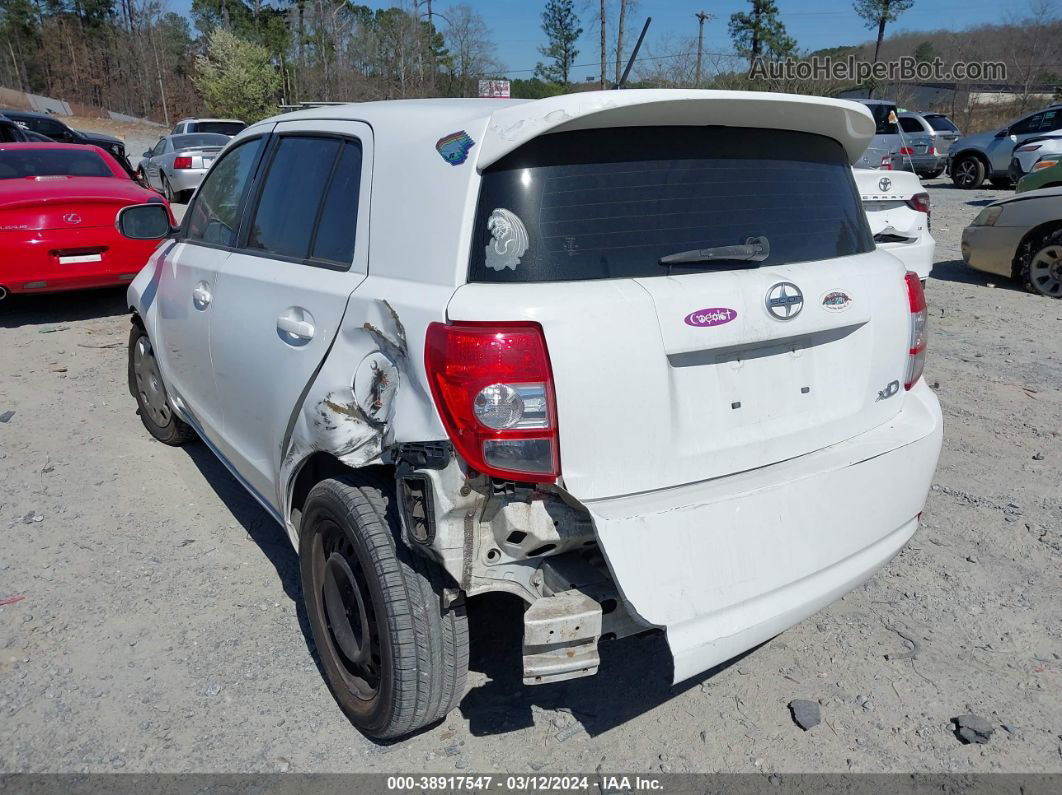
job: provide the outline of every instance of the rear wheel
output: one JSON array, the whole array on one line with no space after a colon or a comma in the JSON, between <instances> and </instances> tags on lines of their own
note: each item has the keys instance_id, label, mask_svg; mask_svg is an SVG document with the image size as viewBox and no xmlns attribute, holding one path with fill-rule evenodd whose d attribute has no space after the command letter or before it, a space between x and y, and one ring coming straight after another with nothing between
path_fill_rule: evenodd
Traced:
<instances>
[{"instance_id":1,"label":"rear wheel","mask_svg":"<svg viewBox=\"0 0 1062 795\"><path fill-rule=\"evenodd\" d=\"M194 440L196 435L193 429L174 414L170 405L150 340L143 326L135 321L130 333L129 346L128 378L130 388L138 404L138 414L149 433L159 441L172 446L179 446Z\"/></svg>"},{"instance_id":2,"label":"rear wheel","mask_svg":"<svg viewBox=\"0 0 1062 795\"><path fill-rule=\"evenodd\" d=\"M1049 234L1044 237L1026 244L1020 271L1020 279L1027 290L1052 298L1062 299L1062 228Z\"/></svg>"},{"instance_id":3,"label":"rear wheel","mask_svg":"<svg viewBox=\"0 0 1062 795\"><path fill-rule=\"evenodd\" d=\"M952 166L951 175L954 184L958 187L964 189L975 189L981 186L985 178L985 167L981 160L971 154L958 159Z\"/></svg>"},{"instance_id":4,"label":"rear wheel","mask_svg":"<svg viewBox=\"0 0 1062 795\"><path fill-rule=\"evenodd\" d=\"M175 202L175 195L169 183L164 174L161 176L162 194L168 202Z\"/></svg>"},{"instance_id":5,"label":"rear wheel","mask_svg":"<svg viewBox=\"0 0 1062 795\"><path fill-rule=\"evenodd\" d=\"M407 548L401 538L391 484L361 476L326 480L314 487L307 497L300 529L300 567L304 601L318 653L336 701L355 726L370 737L382 739L402 736L442 718L455 707L464 694L468 662L468 629L463 605L442 606L442 587L433 565Z\"/></svg>"}]
</instances>

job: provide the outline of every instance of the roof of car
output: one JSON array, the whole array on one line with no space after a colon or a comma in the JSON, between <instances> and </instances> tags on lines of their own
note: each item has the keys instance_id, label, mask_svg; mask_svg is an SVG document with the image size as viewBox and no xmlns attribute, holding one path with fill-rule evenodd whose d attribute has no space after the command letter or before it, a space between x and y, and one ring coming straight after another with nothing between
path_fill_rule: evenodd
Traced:
<instances>
[{"instance_id":1,"label":"roof of car","mask_svg":"<svg viewBox=\"0 0 1062 795\"><path fill-rule=\"evenodd\" d=\"M70 144L54 142L14 142L0 144L0 149L64 149L80 151L84 152L86 148L95 148L104 153L104 150L94 145Z\"/></svg>"},{"instance_id":2,"label":"roof of car","mask_svg":"<svg viewBox=\"0 0 1062 795\"><path fill-rule=\"evenodd\" d=\"M869 105L896 105L895 101L882 99L860 98L853 100L862 104Z\"/></svg>"},{"instance_id":3,"label":"roof of car","mask_svg":"<svg viewBox=\"0 0 1062 795\"><path fill-rule=\"evenodd\" d=\"M0 109L0 113L8 116L17 115L46 119L55 119L54 115L40 112L14 109Z\"/></svg>"}]
</instances>

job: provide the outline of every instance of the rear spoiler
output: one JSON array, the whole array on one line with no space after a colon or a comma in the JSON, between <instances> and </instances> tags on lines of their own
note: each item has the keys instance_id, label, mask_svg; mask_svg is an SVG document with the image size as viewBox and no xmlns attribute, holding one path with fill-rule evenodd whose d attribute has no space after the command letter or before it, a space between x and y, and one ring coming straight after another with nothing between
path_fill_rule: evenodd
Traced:
<instances>
[{"instance_id":1,"label":"rear spoiler","mask_svg":"<svg viewBox=\"0 0 1062 795\"><path fill-rule=\"evenodd\" d=\"M531 139L548 133L611 127L673 125L695 126L714 125L790 130L823 135L838 141L845 149L850 164L857 161L875 133L875 121L865 106L851 101L809 96L765 92L647 89L616 91L596 91L562 95L500 108L491 115L483 141L478 153L477 168L483 170Z\"/></svg>"}]
</instances>

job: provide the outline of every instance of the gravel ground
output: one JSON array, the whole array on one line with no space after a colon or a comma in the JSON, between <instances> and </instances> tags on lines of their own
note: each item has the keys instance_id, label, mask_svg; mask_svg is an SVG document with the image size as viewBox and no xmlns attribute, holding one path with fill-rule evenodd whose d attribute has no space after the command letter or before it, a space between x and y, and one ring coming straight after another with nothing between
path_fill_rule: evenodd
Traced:
<instances>
[{"instance_id":1,"label":"gravel ground","mask_svg":"<svg viewBox=\"0 0 1062 795\"><path fill-rule=\"evenodd\" d=\"M1062 772L1060 681L1060 527L1062 523L1062 368L1058 345L1062 305L964 269L958 254L961 229L997 191L960 192L941 180L931 183L938 262L928 287L933 335L926 378L938 391L946 417L945 447L920 531L900 556L865 586L759 648L710 674L671 688L663 640L635 638L604 644L599 676L535 689L520 685L518 617L503 605L472 607L473 672L465 701L444 722L402 742L383 745L366 740L344 719L321 679L299 602L296 557L281 531L200 443L176 450L154 442L141 426L125 384L127 320L120 291L10 300L0 305L0 414L15 412L0 428L0 597L25 596L0 610L0 771L245 771L500 772L624 770L631 771L1043 771ZM987 745L961 745L948 721L966 712L981 715L995 729ZM794 724L786 705L794 698L819 701L823 723L805 733Z\"/></svg>"}]
</instances>

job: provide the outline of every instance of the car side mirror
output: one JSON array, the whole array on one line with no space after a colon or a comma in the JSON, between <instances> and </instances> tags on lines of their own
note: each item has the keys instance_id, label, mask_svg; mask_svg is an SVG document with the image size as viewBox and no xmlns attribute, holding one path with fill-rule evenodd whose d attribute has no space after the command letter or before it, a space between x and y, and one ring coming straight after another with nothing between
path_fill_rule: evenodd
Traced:
<instances>
[{"instance_id":1,"label":"car side mirror","mask_svg":"<svg viewBox=\"0 0 1062 795\"><path fill-rule=\"evenodd\" d=\"M133 205L122 208L117 214L116 225L118 230L124 237L135 240L160 240L170 235L175 231L170 222L170 214L165 205L159 202L152 202L144 204Z\"/></svg>"},{"instance_id":2,"label":"car side mirror","mask_svg":"<svg viewBox=\"0 0 1062 795\"><path fill-rule=\"evenodd\" d=\"M146 158L150 158L151 156L151 151L149 150L142 153L142 157Z\"/></svg>"}]
</instances>

